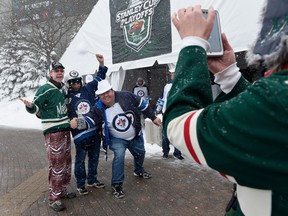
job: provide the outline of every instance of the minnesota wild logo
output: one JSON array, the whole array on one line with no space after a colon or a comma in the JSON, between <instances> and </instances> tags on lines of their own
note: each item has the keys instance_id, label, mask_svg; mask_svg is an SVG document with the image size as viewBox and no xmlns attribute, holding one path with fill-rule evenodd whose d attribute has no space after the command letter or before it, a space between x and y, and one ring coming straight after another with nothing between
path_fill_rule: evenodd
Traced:
<instances>
[{"instance_id":1,"label":"minnesota wild logo","mask_svg":"<svg viewBox=\"0 0 288 216\"><path fill-rule=\"evenodd\" d=\"M129 3L128 8L122 11L116 12L116 22L121 24L120 26L123 30L123 34L125 41L126 45L137 52L139 52L143 47L149 40L151 35L152 19L154 12L155 8L161 0L130 0Z\"/></svg>"}]
</instances>

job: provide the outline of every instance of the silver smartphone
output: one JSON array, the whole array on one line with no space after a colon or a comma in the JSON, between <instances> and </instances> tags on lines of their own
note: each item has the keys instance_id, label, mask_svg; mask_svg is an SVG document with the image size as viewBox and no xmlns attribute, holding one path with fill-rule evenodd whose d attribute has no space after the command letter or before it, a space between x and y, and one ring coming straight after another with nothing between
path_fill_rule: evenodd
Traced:
<instances>
[{"instance_id":1,"label":"silver smartphone","mask_svg":"<svg viewBox=\"0 0 288 216\"><path fill-rule=\"evenodd\" d=\"M222 56L223 54L223 46L221 37L221 33L220 20L219 14L217 10L215 10L215 18L213 28L209 39L208 40L210 44L210 50L207 51L207 56L211 57L215 57ZM203 11L203 15L207 18L208 14L208 10L201 10Z\"/></svg>"}]
</instances>

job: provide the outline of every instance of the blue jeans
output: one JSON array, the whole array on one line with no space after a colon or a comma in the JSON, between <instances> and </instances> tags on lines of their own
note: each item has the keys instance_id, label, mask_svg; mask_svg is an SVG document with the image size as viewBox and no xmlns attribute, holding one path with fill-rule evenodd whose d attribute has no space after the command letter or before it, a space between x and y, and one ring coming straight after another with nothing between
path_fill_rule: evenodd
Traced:
<instances>
[{"instance_id":1,"label":"blue jeans","mask_svg":"<svg viewBox=\"0 0 288 216\"><path fill-rule=\"evenodd\" d=\"M77 189L82 187L85 186L86 181L86 179L88 184L92 184L96 182L97 180L97 169L99 161L100 147L101 141L100 137L96 137L96 142L89 146L84 146L80 144L75 145L76 151L75 161L74 174L76 178ZM87 154L88 154L88 175L86 175L85 163L85 159Z\"/></svg>"},{"instance_id":2,"label":"blue jeans","mask_svg":"<svg viewBox=\"0 0 288 216\"><path fill-rule=\"evenodd\" d=\"M134 172L138 174L145 171L144 170L143 166L145 155L145 150L143 137L144 136L140 135L129 141L117 138L111 138L110 147L109 145L110 150L112 150L114 154L114 156L112 164L112 179L111 183L114 184L122 184L124 181L124 162L126 149L128 148L134 158Z\"/></svg>"},{"instance_id":3,"label":"blue jeans","mask_svg":"<svg viewBox=\"0 0 288 216\"><path fill-rule=\"evenodd\" d=\"M166 136L165 135L163 130L162 135L162 152L165 153L169 153L170 149L169 144L170 146L170 142ZM181 156L182 152L181 154L181 151L174 147L174 151L173 155L176 156Z\"/></svg>"}]
</instances>

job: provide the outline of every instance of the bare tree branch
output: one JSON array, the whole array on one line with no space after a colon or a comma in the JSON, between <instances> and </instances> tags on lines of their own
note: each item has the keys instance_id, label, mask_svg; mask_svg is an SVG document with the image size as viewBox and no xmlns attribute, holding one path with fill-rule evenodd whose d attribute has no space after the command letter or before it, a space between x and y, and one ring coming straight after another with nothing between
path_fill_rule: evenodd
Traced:
<instances>
[{"instance_id":1,"label":"bare tree branch","mask_svg":"<svg viewBox=\"0 0 288 216\"><path fill-rule=\"evenodd\" d=\"M33 51L38 53L46 57L48 66L51 61L50 56L53 49L60 56L63 54L73 37L79 29L97 1L98 0L62 0L48 1L26 0L24 5L15 5L5 6L8 8L13 8L14 13L10 14L11 19L7 19L2 23L6 32L13 32L19 34L18 39L31 45L31 47L35 47L38 49ZM83 13L83 11L89 11L87 14ZM90 4L90 8L86 8L89 6Z\"/></svg>"}]
</instances>

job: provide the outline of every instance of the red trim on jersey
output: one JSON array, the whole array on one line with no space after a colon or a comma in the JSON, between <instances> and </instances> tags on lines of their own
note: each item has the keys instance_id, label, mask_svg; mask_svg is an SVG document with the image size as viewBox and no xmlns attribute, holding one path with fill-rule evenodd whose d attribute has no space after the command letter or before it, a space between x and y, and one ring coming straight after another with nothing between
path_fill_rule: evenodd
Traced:
<instances>
[{"instance_id":1,"label":"red trim on jersey","mask_svg":"<svg viewBox=\"0 0 288 216\"><path fill-rule=\"evenodd\" d=\"M191 142L190 135L190 123L193 116L196 112L195 112L189 116L186 120L184 124L184 137L186 145L189 151L193 158L197 163L201 165L201 163L195 151L194 150L193 146ZM219 172L220 175L227 179L227 178L226 174L222 173Z\"/></svg>"},{"instance_id":2,"label":"red trim on jersey","mask_svg":"<svg viewBox=\"0 0 288 216\"><path fill-rule=\"evenodd\" d=\"M190 153L195 161L199 164L201 164L199 158L197 156L196 152L194 150L193 146L191 142L190 135L190 123L192 118L195 113L195 112L189 116L186 120L184 124L184 137L186 145Z\"/></svg>"}]
</instances>

